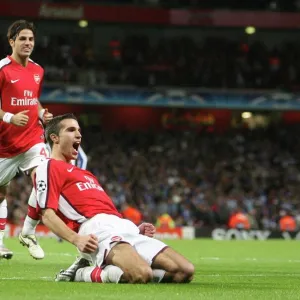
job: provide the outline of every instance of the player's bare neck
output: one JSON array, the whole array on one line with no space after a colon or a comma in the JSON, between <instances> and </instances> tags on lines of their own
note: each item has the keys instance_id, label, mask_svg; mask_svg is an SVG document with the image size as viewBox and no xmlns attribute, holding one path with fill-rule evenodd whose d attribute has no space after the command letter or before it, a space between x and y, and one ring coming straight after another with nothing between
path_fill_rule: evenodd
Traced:
<instances>
[{"instance_id":1,"label":"player's bare neck","mask_svg":"<svg viewBox=\"0 0 300 300\"><path fill-rule=\"evenodd\" d=\"M63 154L58 151L56 151L52 149L51 158L54 158L52 159L63 161L67 163L71 163L71 160L67 159Z\"/></svg>"},{"instance_id":2,"label":"player's bare neck","mask_svg":"<svg viewBox=\"0 0 300 300\"><path fill-rule=\"evenodd\" d=\"M21 57L18 55L14 53L12 53L11 57L19 64L24 67L26 67L28 65L29 57Z\"/></svg>"},{"instance_id":3,"label":"player's bare neck","mask_svg":"<svg viewBox=\"0 0 300 300\"><path fill-rule=\"evenodd\" d=\"M56 160L60 160L66 162L67 162L67 161L63 155L57 155L53 153L51 154L51 158L52 158Z\"/></svg>"}]
</instances>

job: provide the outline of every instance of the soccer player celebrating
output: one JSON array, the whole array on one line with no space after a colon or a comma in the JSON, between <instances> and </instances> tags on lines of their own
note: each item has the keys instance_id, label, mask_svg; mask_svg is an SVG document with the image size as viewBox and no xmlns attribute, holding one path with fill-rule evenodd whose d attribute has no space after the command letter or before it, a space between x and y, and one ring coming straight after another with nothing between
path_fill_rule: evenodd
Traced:
<instances>
[{"instance_id":1,"label":"soccer player celebrating","mask_svg":"<svg viewBox=\"0 0 300 300\"><path fill-rule=\"evenodd\" d=\"M7 202L5 198L9 182L13 179L18 172L21 171L29 174L46 157L46 150L44 142L44 131L41 121L45 124L53 118L52 114L42 107L38 99L41 93L41 85L44 73L43 69L29 58L34 48L35 38L35 28L33 24L24 20L18 20L9 27L7 37L12 50L11 56L8 56L0 61L0 91L1 95L0 102L0 258L4 258L8 259L13 256L13 252L4 247L3 238L7 215ZM34 258L39 259L44 258L44 253L41 247L39 246L35 236L35 228L39 219L35 209L36 197L34 189L29 199L28 214L25 220L22 232L19 237L22 244L28 247L30 253Z\"/></svg>"},{"instance_id":2,"label":"soccer player celebrating","mask_svg":"<svg viewBox=\"0 0 300 300\"><path fill-rule=\"evenodd\" d=\"M51 158L37 167L34 180L37 193L38 210L41 214L43 223L57 235L75 245L81 253L81 257L65 271L58 274L57 281L111 282L147 283L154 279L158 282L174 282L179 283L192 281L194 271L194 267L189 261L162 242L145 235L145 228L140 228L130 221L122 218L121 214L116 209L112 201L100 185L96 177L88 171L80 169L70 163L77 158L79 145L82 137L77 120L72 113L60 116L55 117L46 125L46 138L52 149Z\"/></svg>"}]
</instances>

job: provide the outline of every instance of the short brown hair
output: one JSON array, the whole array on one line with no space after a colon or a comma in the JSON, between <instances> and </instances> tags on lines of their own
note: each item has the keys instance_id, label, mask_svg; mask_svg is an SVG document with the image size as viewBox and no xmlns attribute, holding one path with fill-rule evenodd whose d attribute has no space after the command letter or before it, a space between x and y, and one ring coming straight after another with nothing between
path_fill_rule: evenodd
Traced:
<instances>
[{"instance_id":1,"label":"short brown hair","mask_svg":"<svg viewBox=\"0 0 300 300\"><path fill-rule=\"evenodd\" d=\"M60 115L55 117L46 125L45 132L46 141L49 143L51 150L53 146L53 142L50 136L52 135L50 134L54 134L58 136L62 126L61 127L61 122L66 119L73 119L77 121L78 121L75 115L71 113L66 113L68 114Z\"/></svg>"},{"instance_id":2,"label":"short brown hair","mask_svg":"<svg viewBox=\"0 0 300 300\"><path fill-rule=\"evenodd\" d=\"M9 26L7 34L8 42L10 39L15 40L16 38L22 30L27 29L32 31L35 38L36 30L36 29L33 23L30 22L25 20L18 20Z\"/></svg>"}]
</instances>

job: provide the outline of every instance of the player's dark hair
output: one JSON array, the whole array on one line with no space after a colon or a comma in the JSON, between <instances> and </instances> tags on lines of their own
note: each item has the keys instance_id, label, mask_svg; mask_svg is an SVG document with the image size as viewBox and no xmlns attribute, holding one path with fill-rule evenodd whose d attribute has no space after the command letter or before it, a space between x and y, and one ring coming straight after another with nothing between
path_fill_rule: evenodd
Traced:
<instances>
[{"instance_id":1,"label":"player's dark hair","mask_svg":"<svg viewBox=\"0 0 300 300\"><path fill-rule=\"evenodd\" d=\"M52 149L53 145L53 141L51 139L50 135L53 134L57 135L58 136L62 126L61 127L61 122L66 119L73 119L77 121L78 121L76 117L73 113L68 113L66 114L57 116L52 119L47 125L45 129L45 136L47 141Z\"/></svg>"},{"instance_id":2,"label":"player's dark hair","mask_svg":"<svg viewBox=\"0 0 300 300\"><path fill-rule=\"evenodd\" d=\"M32 31L35 38L36 33L36 29L33 23L30 22L25 20L18 20L9 26L7 34L8 41L11 39L15 41L17 37L22 30L27 29Z\"/></svg>"}]
</instances>

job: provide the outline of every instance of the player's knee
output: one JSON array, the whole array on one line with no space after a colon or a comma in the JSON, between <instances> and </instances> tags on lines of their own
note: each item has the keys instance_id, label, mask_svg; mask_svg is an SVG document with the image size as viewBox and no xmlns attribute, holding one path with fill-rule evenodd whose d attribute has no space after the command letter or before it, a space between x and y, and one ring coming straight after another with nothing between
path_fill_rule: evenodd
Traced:
<instances>
[{"instance_id":1,"label":"player's knee","mask_svg":"<svg viewBox=\"0 0 300 300\"><path fill-rule=\"evenodd\" d=\"M184 280L185 282L189 282L193 280L194 275L195 271L195 268L193 264L189 262L185 265L183 272L184 274Z\"/></svg>"},{"instance_id":2,"label":"player's knee","mask_svg":"<svg viewBox=\"0 0 300 300\"><path fill-rule=\"evenodd\" d=\"M146 283L151 282L153 277L153 273L151 268L147 266L142 266L144 267L140 267L133 272L130 277L131 277L130 280L131 283Z\"/></svg>"},{"instance_id":3,"label":"player's knee","mask_svg":"<svg viewBox=\"0 0 300 300\"><path fill-rule=\"evenodd\" d=\"M177 278L176 282L181 283L187 283L192 281L194 276L195 270L195 268L193 264L189 262L188 262L183 266L185 267L180 268L177 273L176 280Z\"/></svg>"}]
</instances>

